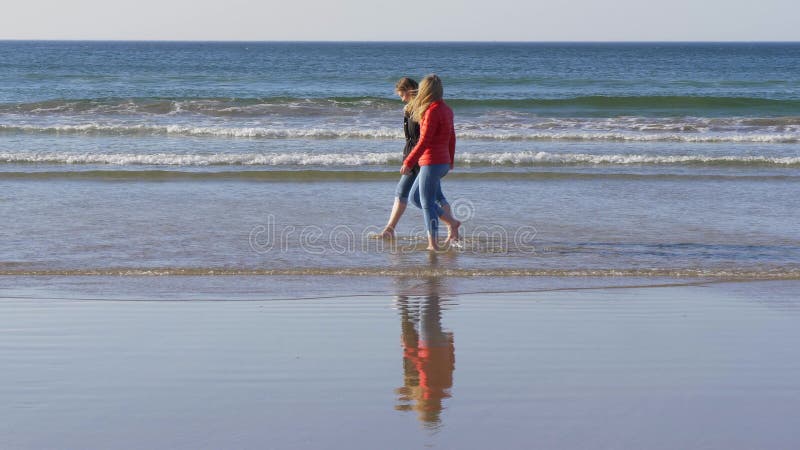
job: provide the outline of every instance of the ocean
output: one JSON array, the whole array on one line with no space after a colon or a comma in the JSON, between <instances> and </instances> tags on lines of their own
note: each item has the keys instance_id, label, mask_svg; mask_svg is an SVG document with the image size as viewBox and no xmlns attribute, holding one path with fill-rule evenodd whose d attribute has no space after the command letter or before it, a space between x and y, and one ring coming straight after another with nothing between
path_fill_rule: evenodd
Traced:
<instances>
[{"instance_id":1,"label":"ocean","mask_svg":"<svg viewBox=\"0 0 800 450\"><path fill-rule=\"evenodd\" d=\"M37 42L9 41L0 44L0 273L7 284L31 277L189 275L203 279L220 275L301 279L425 276L480 277L502 287L540 276L571 279L640 277L752 279L800 279L800 44L753 44L321 43ZM456 118L456 168L444 180L443 189L463 225L464 245L432 257L426 251L421 213L411 206L401 221L395 243L371 238L388 220L401 161L403 106L392 90L400 76L419 78L429 73L440 74Z\"/></svg>"}]
</instances>

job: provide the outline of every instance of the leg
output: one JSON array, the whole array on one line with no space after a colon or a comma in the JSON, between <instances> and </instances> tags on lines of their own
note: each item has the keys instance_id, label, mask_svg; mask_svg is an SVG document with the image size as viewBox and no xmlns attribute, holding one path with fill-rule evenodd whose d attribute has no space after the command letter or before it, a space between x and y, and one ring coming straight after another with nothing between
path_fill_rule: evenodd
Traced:
<instances>
[{"instance_id":1,"label":"leg","mask_svg":"<svg viewBox=\"0 0 800 450\"><path fill-rule=\"evenodd\" d=\"M444 214L442 207L438 205L436 201L440 188L440 178L450 169L446 164L437 165L423 166L420 171L417 183L419 186L419 196L422 209L428 234L428 250L438 250L438 241L437 243L439 217Z\"/></svg>"},{"instance_id":2,"label":"leg","mask_svg":"<svg viewBox=\"0 0 800 450\"><path fill-rule=\"evenodd\" d=\"M395 228L399 220L402 216L407 206L407 202L402 201L400 198L395 198L394 204L392 210L389 221L379 236L385 239L393 239L395 236Z\"/></svg>"},{"instance_id":3,"label":"leg","mask_svg":"<svg viewBox=\"0 0 800 450\"><path fill-rule=\"evenodd\" d=\"M461 223L453 216L448 204L447 208L443 208L443 213L441 217L442 221L445 222L448 228L448 235L445 243L448 244L459 240L459 230Z\"/></svg>"},{"instance_id":4,"label":"leg","mask_svg":"<svg viewBox=\"0 0 800 450\"><path fill-rule=\"evenodd\" d=\"M410 191L416 179L416 174L410 174L408 175L402 175L398 183L396 190L396 197L388 223L380 235L383 239L390 239L394 238L396 226L406 209Z\"/></svg>"},{"instance_id":5,"label":"leg","mask_svg":"<svg viewBox=\"0 0 800 450\"><path fill-rule=\"evenodd\" d=\"M443 209L444 213L440 218L446 223L448 230L448 235L445 243L449 244L450 242L457 241L459 237L458 229L462 223L453 217L450 205L444 195L440 185L437 197L437 202Z\"/></svg>"},{"instance_id":6,"label":"leg","mask_svg":"<svg viewBox=\"0 0 800 450\"><path fill-rule=\"evenodd\" d=\"M420 176L418 175L412 185L409 195L408 199L412 205L420 209L424 208L423 207L421 202L420 189ZM421 169L420 172L421 175Z\"/></svg>"}]
</instances>

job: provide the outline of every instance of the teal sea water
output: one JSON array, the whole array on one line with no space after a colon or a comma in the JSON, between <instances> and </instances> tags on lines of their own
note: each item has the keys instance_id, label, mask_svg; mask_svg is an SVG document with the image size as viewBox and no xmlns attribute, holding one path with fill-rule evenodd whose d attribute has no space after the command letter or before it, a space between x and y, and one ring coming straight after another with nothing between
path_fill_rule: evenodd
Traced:
<instances>
[{"instance_id":1,"label":"teal sea water","mask_svg":"<svg viewBox=\"0 0 800 450\"><path fill-rule=\"evenodd\" d=\"M0 42L0 270L5 284L19 283L23 276L106 275L264 275L289 278L442 275L501 279L545 276L578 279L587 276L753 279L800 278L800 44L201 43L121 42ZM385 224L391 206L402 150L402 105L393 93L394 82L401 76L421 77L434 71L444 79L446 99L455 111L458 140L455 171L445 178L444 190L464 224L464 247L440 255L434 265L424 250L421 214L411 208L401 222L397 243L382 243L368 237Z\"/></svg>"}]
</instances>

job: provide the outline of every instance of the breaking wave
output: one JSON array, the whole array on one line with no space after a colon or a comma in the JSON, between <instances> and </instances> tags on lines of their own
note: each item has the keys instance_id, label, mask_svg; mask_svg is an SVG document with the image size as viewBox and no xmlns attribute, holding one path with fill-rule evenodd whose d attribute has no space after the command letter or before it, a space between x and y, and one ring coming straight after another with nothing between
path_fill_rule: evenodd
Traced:
<instances>
[{"instance_id":1,"label":"breaking wave","mask_svg":"<svg viewBox=\"0 0 800 450\"><path fill-rule=\"evenodd\" d=\"M0 113L43 115L55 114L156 115L195 114L219 117L247 117L268 115L278 113L301 114L339 114L349 111L383 109L396 109L400 101L385 97L340 97L318 98L286 97L242 98L206 98L187 97L183 98L112 98L56 99L26 103L12 103L0 104ZM446 101L455 108L506 109L546 112L573 111L588 113L604 112L619 113L631 112L656 114L661 113L725 112L733 114L746 114L754 112L768 112L772 114L800 114L800 99L778 99L753 97L672 95L654 96L615 96L593 95L562 98L451 98Z\"/></svg>"},{"instance_id":2,"label":"breaking wave","mask_svg":"<svg viewBox=\"0 0 800 450\"><path fill-rule=\"evenodd\" d=\"M402 139L402 134L398 127L360 128L356 127L328 128L230 127L206 126L160 125L75 124L71 125L0 125L0 132L13 132L59 134L166 135L212 137L289 139ZM489 126L482 130L457 129L458 139L506 141L603 141L630 142L676 142L701 143L800 143L800 129L774 133L764 130L760 132L729 132L691 133L652 129L627 130L588 130L584 129L564 130L555 127L551 130L523 129L511 130Z\"/></svg>"},{"instance_id":3,"label":"breaking wave","mask_svg":"<svg viewBox=\"0 0 800 450\"><path fill-rule=\"evenodd\" d=\"M80 165L85 164L126 166L130 165L179 166L318 166L340 167L397 165L401 162L400 154L381 152L351 154L299 152L283 153L223 153L201 154L165 153L139 154L135 153L84 153L62 152L0 152L0 163L11 164L65 164ZM592 165L675 165L679 166L792 167L800 167L800 156L728 155L674 155L561 153L523 151L519 152L459 152L456 156L456 164L468 166L506 166L510 167Z\"/></svg>"}]
</instances>

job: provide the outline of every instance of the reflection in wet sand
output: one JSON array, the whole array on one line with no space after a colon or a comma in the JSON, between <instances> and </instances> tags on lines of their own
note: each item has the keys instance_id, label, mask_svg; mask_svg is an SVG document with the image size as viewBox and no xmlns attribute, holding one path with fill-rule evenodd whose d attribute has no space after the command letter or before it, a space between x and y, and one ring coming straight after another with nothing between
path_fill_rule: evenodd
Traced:
<instances>
[{"instance_id":1,"label":"reflection in wet sand","mask_svg":"<svg viewBox=\"0 0 800 450\"><path fill-rule=\"evenodd\" d=\"M444 331L441 324L441 301L440 290L441 278L427 278L422 281L422 296L415 295L411 290L400 289L396 301L401 319L404 385L394 391L398 394L396 409L402 411L417 411L419 420L427 427L436 428L440 425L444 399L451 397L450 389L453 384L453 373L455 369L454 336L452 332Z\"/></svg>"}]
</instances>

